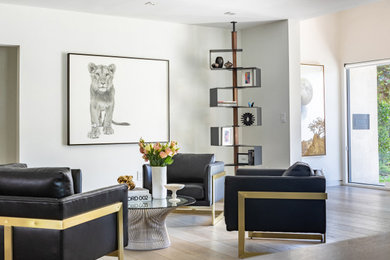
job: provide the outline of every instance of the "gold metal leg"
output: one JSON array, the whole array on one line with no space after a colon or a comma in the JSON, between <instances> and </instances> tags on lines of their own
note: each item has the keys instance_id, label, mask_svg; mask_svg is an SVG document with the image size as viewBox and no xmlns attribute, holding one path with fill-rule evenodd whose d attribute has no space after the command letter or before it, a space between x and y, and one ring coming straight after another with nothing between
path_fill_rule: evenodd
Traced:
<instances>
[{"instance_id":1,"label":"gold metal leg","mask_svg":"<svg viewBox=\"0 0 390 260\"><path fill-rule=\"evenodd\" d=\"M118 243L118 258L119 260L123 260L124 258L124 250L123 231L123 207L122 204L118 212L117 213L117 225L118 225L117 229L117 233L118 239L117 237Z\"/></svg>"},{"instance_id":2,"label":"gold metal leg","mask_svg":"<svg viewBox=\"0 0 390 260\"><path fill-rule=\"evenodd\" d=\"M7 260L12 260L13 256L12 239L12 226L4 226L4 259Z\"/></svg>"}]
</instances>

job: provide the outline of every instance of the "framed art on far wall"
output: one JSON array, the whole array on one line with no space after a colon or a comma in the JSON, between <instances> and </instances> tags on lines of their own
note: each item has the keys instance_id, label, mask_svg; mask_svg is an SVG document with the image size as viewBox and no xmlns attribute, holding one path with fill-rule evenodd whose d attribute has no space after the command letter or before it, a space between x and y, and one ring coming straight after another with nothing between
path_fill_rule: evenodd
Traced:
<instances>
[{"instance_id":1,"label":"framed art on far wall","mask_svg":"<svg viewBox=\"0 0 390 260\"><path fill-rule=\"evenodd\" d=\"M302 156L315 156L326 155L325 107L325 102L324 65L305 64L301 64L301 136Z\"/></svg>"},{"instance_id":2,"label":"framed art on far wall","mask_svg":"<svg viewBox=\"0 0 390 260\"><path fill-rule=\"evenodd\" d=\"M147 142L169 142L170 131L169 108L169 60L97 55L73 53L67 55L68 61L68 145L120 144L131 143L138 143L140 136Z\"/></svg>"}]
</instances>

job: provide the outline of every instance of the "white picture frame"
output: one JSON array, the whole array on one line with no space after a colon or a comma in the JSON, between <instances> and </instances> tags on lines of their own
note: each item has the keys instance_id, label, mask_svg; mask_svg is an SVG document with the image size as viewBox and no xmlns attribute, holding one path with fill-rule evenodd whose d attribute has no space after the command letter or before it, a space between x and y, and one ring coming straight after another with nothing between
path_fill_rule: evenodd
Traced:
<instances>
[{"instance_id":1,"label":"white picture frame","mask_svg":"<svg viewBox=\"0 0 390 260\"><path fill-rule=\"evenodd\" d=\"M139 58L116 56L111 56L75 53L68 53L68 145L124 144L138 143L141 137L147 142L168 142L170 137L169 98L169 61L160 59Z\"/></svg>"},{"instance_id":2,"label":"white picture frame","mask_svg":"<svg viewBox=\"0 0 390 260\"><path fill-rule=\"evenodd\" d=\"M301 140L302 156L322 156L326 155L326 129L325 120L326 122L325 113L325 72L324 65L312 64L301 64Z\"/></svg>"},{"instance_id":3,"label":"white picture frame","mask_svg":"<svg viewBox=\"0 0 390 260\"><path fill-rule=\"evenodd\" d=\"M221 130L221 142L222 146L229 146L234 144L234 137L233 139L234 132L233 127L222 127Z\"/></svg>"},{"instance_id":4,"label":"white picture frame","mask_svg":"<svg viewBox=\"0 0 390 260\"><path fill-rule=\"evenodd\" d=\"M242 80L241 85L244 86L253 86L254 78L254 71L252 70L242 70L241 72Z\"/></svg>"}]
</instances>

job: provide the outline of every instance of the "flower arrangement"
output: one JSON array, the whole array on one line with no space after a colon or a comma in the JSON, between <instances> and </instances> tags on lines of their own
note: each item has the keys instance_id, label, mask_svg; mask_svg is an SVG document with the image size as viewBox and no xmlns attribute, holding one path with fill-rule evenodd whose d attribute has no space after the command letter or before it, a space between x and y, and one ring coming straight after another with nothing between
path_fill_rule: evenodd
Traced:
<instances>
[{"instance_id":1,"label":"flower arrangement","mask_svg":"<svg viewBox=\"0 0 390 260\"><path fill-rule=\"evenodd\" d=\"M141 138L139 142L140 153L143 154L142 158L147 162L149 161L151 166L163 167L172 164L174 161L172 157L178 152L179 148L176 141L172 141L167 143L147 143Z\"/></svg>"}]
</instances>

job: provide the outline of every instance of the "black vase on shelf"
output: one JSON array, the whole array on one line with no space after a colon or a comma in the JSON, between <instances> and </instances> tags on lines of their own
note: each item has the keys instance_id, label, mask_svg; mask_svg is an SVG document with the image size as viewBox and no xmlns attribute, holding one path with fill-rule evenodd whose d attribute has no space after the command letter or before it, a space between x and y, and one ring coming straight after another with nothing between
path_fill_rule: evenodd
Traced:
<instances>
[{"instance_id":1,"label":"black vase on shelf","mask_svg":"<svg viewBox=\"0 0 390 260\"><path fill-rule=\"evenodd\" d=\"M216 59L215 63L218 64L218 68L222 68L224 63L224 61L222 57L218 56Z\"/></svg>"}]
</instances>

